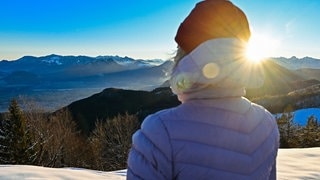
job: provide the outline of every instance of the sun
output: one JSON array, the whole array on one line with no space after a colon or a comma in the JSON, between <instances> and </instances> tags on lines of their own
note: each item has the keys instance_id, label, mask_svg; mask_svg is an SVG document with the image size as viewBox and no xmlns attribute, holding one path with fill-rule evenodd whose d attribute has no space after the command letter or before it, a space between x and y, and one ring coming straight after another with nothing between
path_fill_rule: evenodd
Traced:
<instances>
[{"instance_id":1,"label":"sun","mask_svg":"<svg viewBox=\"0 0 320 180\"><path fill-rule=\"evenodd\" d=\"M253 62L258 63L265 59L274 55L274 53L279 43L279 42L270 36L260 34L252 34L252 35L247 45L246 53L247 59Z\"/></svg>"}]
</instances>

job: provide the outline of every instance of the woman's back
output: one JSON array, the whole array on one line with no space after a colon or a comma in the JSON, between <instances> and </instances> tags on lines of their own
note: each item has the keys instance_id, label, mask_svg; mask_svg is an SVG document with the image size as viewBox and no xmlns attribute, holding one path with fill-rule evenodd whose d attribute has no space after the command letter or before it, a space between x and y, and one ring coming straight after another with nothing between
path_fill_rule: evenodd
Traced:
<instances>
[{"instance_id":1,"label":"woman's back","mask_svg":"<svg viewBox=\"0 0 320 180\"><path fill-rule=\"evenodd\" d=\"M266 111L260 106L251 103L247 100L243 98L229 98L225 99L195 100L188 101L175 108L162 111L147 118L143 125L141 130L136 135L135 139L142 142L135 141L138 146L141 142L151 145L143 149L139 149L135 154L142 157L131 157L135 159L141 159L141 163L148 161L149 165L153 168L156 164L151 163L155 160L162 163L158 164L159 171L163 165L169 171L160 173L165 175L163 179L271 179L275 179L275 160L277 151L278 133L275 121L271 114ZM138 163L131 165L129 160L129 170L128 175L133 174L137 168L144 166ZM152 152L151 159L144 155ZM132 151L137 151L134 147Z\"/></svg>"},{"instance_id":2,"label":"woman's back","mask_svg":"<svg viewBox=\"0 0 320 180\"><path fill-rule=\"evenodd\" d=\"M227 179L233 177L259 179L269 176L269 170L275 162L274 161L277 152L278 132L276 127L276 123L271 115L265 111L261 106L254 105L242 98L231 98L227 100L195 100L185 103L179 107L172 111L162 115L162 119L166 125L171 141L173 153L174 173L183 179L192 177L199 178L210 177L220 179ZM198 176L203 174L203 177Z\"/></svg>"}]
</instances>

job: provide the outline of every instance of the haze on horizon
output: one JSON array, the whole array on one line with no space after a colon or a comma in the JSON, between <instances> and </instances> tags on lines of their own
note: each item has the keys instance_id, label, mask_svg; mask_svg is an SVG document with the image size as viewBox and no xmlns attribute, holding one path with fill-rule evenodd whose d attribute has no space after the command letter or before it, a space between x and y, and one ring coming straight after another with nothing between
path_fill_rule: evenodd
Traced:
<instances>
[{"instance_id":1,"label":"haze on horizon","mask_svg":"<svg viewBox=\"0 0 320 180\"><path fill-rule=\"evenodd\" d=\"M119 1L85 0L70 0L66 1L60 0L53 1L47 0L38 1L26 0L1 0L0 5L0 60L14 60L26 55L41 56L52 54L67 55L85 55L89 56L110 55L128 56L137 59L170 59L177 48L174 39L176 31L179 25L199 0L180 1L161 0L149 1L145 0L135 1L123 0ZM247 15L253 34L277 41L276 49L269 54L273 57L287 57L296 56L301 58L307 56L320 59L320 38L318 30L320 25L318 18L320 14L320 1L316 0L302 1L282 0L256 1L230 0L241 8Z\"/></svg>"}]
</instances>

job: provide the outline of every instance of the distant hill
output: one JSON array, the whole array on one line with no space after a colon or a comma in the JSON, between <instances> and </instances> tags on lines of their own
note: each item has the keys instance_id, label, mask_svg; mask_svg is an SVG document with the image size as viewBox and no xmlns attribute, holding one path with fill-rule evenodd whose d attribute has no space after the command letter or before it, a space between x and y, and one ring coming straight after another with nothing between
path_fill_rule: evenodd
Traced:
<instances>
[{"instance_id":1,"label":"distant hill","mask_svg":"<svg viewBox=\"0 0 320 180\"><path fill-rule=\"evenodd\" d=\"M19 84L26 84L24 85L30 84L39 83L40 81L39 77L34 73L25 71L14 71L14 72L7 76L3 78L2 79L8 84L17 84L15 83L19 82Z\"/></svg>"},{"instance_id":2,"label":"distant hill","mask_svg":"<svg viewBox=\"0 0 320 180\"><path fill-rule=\"evenodd\" d=\"M247 89L247 97L254 98L252 97L257 97L267 95L273 95L286 94L297 89L305 88L305 87L313 85L318 84L320 83L320 81L315 79L312 77L308 77L296 72L296 71L288 69L274 62L274 61L270 59L265 61L262 64L264 71L265 77L265 81L262 87L254 89ZM320 72L320 68L319 70L314 70Z\"/></svg>"},{"instance_id":3,"label":"distant hill","mask_svg":"<svg viewBox=\"0 0 320 180\"><path fill-rule=\"evenodd\" d=\"M123 89L107 88L101 92L93 95L89 97L72 103L66 107L72 114L74 119L77 123L80 129L86 134L93 130L96 120L105 120L113 117L119 114L129 113L130 114L136 114L141 121L148 115L157 111L168 108L176 106L180 103L175 95L171 91L169 88L159 88L152 91L124 90Z\"/></svg>"},{"instance_id":4,"label":"distant hill","mask_svg":"<svg viewBox=\"0 0 320 180\"><path fill-rule=\"evenodd\" d=\"M320 81L320 69L316 69L307 68L303 69L299 69L292 71L295 73L301 76L306 79L315 79Z\"/></svg>"}]
</instances>

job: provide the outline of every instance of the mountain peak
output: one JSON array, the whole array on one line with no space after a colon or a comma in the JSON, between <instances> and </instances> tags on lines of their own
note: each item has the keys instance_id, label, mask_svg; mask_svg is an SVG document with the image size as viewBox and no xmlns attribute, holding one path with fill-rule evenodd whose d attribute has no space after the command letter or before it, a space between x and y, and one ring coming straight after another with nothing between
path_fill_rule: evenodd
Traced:
<instances>
[{"instance_id":1,"label":"mountain peak","mask_svg":"<svg viewBox=\"0 0 320 180\"><path fill-rule=\"evenodd\" d=\"M298 58L295 56L293 56L290 58L281 57L277 58L272 58L271 60L280 65L288 69L294 70L303 69L320 69L320 59L317 59L310 57L307 56L303 58Z\"/></svg>"}]
</instances>

